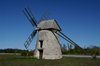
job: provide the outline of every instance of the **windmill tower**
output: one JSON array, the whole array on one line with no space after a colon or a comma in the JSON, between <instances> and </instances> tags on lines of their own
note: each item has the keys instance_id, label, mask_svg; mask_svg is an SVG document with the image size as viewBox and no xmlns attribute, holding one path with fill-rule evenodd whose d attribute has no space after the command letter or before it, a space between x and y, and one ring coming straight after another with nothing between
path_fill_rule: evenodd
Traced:
<instances>
[{"instance_id":1,"label":"windmill tower","mask_svg":"<svg viewBox=\"0 0 100 66\"><path fill-rule=\"evenodd\" d=\"M83 49L79 46L77 45L79 44L77 44L69 38L64 34L61 32L61 29L58 24L56 20L55 19L49 20L47 20L50 15L48 11L45 12L39 21L38 23L30 10L28 6L23 10L23 11L26 16L34 28L35 25L36 27L29 37L28 38L24 44L26 49L27 49L30 44L32 41L34 37L38 30L38 36L36 45L35 50L34 57L44 59L58 59L62 58L61 51L61 49L59 41L59 36L61 37L68 42L73 45L77 47L84 52L92 56L93 57L92 55Z\"/></svg>"},{"instance_id":2,"label":"windmill tower","mask_svg":"<svg viewBox=\"0 0 100 66\"><path fill-rule=\"evenodd\" d=\"M59 40L59 36L53 31L60 31L61 29L57 23L55 19L51 19L53 20L47 20L41 21L39 25L37 26L35 30L39 30L38 35L37 42L35 50L34 57L38 58L51 59L58 59L62 58L60 45Z\"/></svg>"}]
</instances>

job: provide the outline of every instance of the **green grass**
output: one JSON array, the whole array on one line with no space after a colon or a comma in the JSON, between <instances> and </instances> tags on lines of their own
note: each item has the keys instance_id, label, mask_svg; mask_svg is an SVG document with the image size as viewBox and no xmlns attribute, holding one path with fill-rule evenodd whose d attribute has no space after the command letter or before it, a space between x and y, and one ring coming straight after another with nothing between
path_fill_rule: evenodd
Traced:
<instances>
[{"instance_id":1,"label":"green grass","mask_svg":"<svg viewBox=\"0 0 100 66\"><path fill-rule=\"evenodd\" d=\"M38 59L31 57L33 56L27 57L15 55L0 55L0 66L100 66L100 59L98 58L94 60L93 58L80 58L66 57L61 58L63 59L56 60L52 60Z\"/></svg>"}]
</instances>

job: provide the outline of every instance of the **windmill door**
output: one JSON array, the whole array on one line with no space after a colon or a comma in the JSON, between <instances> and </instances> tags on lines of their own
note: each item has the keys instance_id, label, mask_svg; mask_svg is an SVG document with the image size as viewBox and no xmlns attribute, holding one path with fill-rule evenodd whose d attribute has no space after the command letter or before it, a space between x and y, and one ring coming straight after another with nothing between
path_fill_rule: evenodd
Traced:
<instances>
[{"instance_id":1,"label":"windmill door","mask_svg":"<svg viewBox=\"0 0 100 66\"><path fill-rule=\"evenodd\" d=\"M40 54L39 58L42 59L43 55L43 50L39 50L39 56Z\"/></svg>"}]
</instances>

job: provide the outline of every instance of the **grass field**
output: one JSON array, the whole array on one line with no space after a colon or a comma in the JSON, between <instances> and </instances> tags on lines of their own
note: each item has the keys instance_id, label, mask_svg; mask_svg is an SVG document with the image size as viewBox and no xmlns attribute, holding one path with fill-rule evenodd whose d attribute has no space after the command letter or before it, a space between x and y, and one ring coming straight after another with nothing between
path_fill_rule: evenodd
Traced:
<instances>
[{"instance_id":1,"label":"grass field","mask_svg":"<svg viewBox=\"0 0 100 66\"><path fill-rule=\"evenodd\" d=\"M16 55L0 55L0 66L100 66L100 58L95 59L95 60L92 58L80 58L66 57L61 58L63 59L56 60L52 60L38 59L31 57L24 57Z\"/></svg>"}]
</instances>

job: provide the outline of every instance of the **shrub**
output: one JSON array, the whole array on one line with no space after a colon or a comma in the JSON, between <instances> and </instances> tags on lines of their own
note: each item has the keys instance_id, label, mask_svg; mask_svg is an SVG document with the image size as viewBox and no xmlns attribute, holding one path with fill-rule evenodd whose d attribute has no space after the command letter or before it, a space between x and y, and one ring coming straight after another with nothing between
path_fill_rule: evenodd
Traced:
<instances>
[{"instance_id":1,"label":"shrub","mask_svg":"<svg viewBox=\"0 0 100 66\"><path fill-rule=\"evenodd\" d=\"M95 54L95 51L91 51L91 53L90 51L91 55Z\"/></svg>"},{"instance_id":2,"label":"shrub","mask_svg":"<svg viewBox=\"0 0 100 66\"><path fill-rule=\"evenodd\" d=\"M96 55L99 55L99 52L96 52Z\"/></svg>"},{"instance_id":3,"label":"shrub","mask_svg":"<svg viewBox=\"0 0 100 66\"><path fill-rule=\"evenodd\" d=\"M21 56L27 56L27 51L23 50L22 52L21 50Z\"/></svg>"},{"instance_id":4,"label":"shrub","mask_svg":"<svg viewBox=\"0 0 100 66\"><path fill-rule=\"evenodd\" d=\"M69 50L70 54L74 54L75 53L74 49L71 49Z\"/></svg>"},{"instance_id":5,"label":"shrub","mask_svg":"<svg viewBox=\"0 0 100 66\"><path fill-rule=\"evenodd\" d=\"M66 54L70 53L66 50L62 51L62 54Z\"/></svg>"},{"instance_id":6,"label":"shrub","mask_svg":"<svg viewBox=\"0 0 100 66\"><path fill-rule=\"evenodd\" d=\"M32 51L28 52L28 56L33 56L34 52L30 52Z\"/></svg>"}]
</instances>

